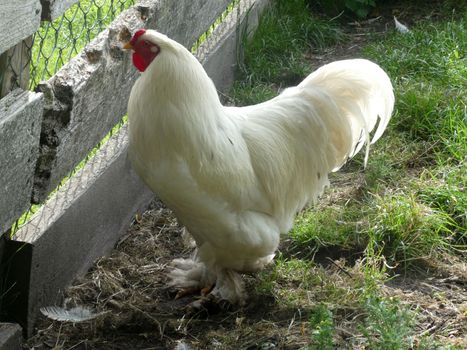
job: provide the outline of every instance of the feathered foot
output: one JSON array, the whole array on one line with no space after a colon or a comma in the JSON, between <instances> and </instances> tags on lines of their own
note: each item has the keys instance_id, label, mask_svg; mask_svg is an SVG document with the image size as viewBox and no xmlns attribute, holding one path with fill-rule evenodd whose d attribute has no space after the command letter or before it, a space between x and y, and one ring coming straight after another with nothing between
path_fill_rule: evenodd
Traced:
<instances>
[{"instance_id":1,"label":"feathered foot","mask_svg":"<svg viewBox=\"0 0 467 350\"><path fill-rule=\"evenodd\" d=\"M232 309L234 305L228 301L223 299L219 299L215 294L209 293L207 295L193 301L188 304L185 308L187 315L194 315L213 314L224 311L228 311Z\"/></svg>"},{"instance_id":2,"label":"feathered foot","mask_svg":"<svg viewBox=\"0 0 467 350\"><path fill-rule=\"evenodd\" d=\"M210 285L203 288L195 287L188 287L180 289L177 293L175 297L175 299L179 299L187 296L194 295L194 296L199 295L203 297L207 295L211 292L214 287L214 285Z\"/></svg>"},{"instance_id":3,"label":"feathered foot","mask_svg":"<svg viewBox=\"0 0 467 350\"><path fill-rule=\"evenodd\" d=\"M176 259L172 261L173 270L169 274L170 281L169 285L181 290L177 294L176 298L180 298L187 295L191 295L200 292L203 297L189 305L193 309L211 309L211 307L206 307L206 305L218 304L245 305L246 295L243 281L240 274L232 270L226 269L216 269L216 271L209 270L204 263L195 261L191 259ZM225 305L220 305L220 309L225 309Z\"/></svg>"}]
</instances>

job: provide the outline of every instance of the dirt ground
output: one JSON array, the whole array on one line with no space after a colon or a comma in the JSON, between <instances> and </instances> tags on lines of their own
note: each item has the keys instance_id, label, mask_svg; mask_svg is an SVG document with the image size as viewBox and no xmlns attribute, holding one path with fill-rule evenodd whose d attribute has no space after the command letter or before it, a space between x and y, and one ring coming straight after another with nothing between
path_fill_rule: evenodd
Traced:
<instances>
[{"instance_id":1,"label":"dirt ground","mask_svg":"<svg viewBox=\"0 0 467 350\"><path fill-rule=\"evenodd\" d=\"M176 349L180 350L199 349L301 349L309 343L311 332L307 325L310 315L309 309L277 304L273 296L256 291L254 287L257 281L255 276L245 276L250 299L245 307L228 311L212 310L208 313L188 314L185 308L193 300L193 296L174 300L175 291L166 286L166 273L168 265L174 257L189 256L190 251L183 242L182 232L170 210L163 208L160 202L155 201L150 209L137 219L109 256L101 258L89 272L65 292L65 307L86 306L104 314L93 320L81 323L58 322L42 317L37 327L37 334L29 340L25 348L32 349ZM397 297L412 309L418 309L418 335L436 335L439 341L454 343L467 347L467 324L465 314L467 307L467 265L457 262L448 261L434 272L395 278L382 287L385 295ZM342 307L338 312L343 314L338 326L338 343L344 344L355 335L354 320L359 317L357 309ZM345 283L348 272L341 267L342 259L336 259L330 264L326 254L314 258L318 268L330 278ZM286 240L281 247L282 254L291 255Z\"/></svg>"},{"instance_id":2,"label":"dirt ground","mask_svg":"<svg viewBox=\"0 0 467 350\"><path fill-rule=\"evenodd\" d=\"M136 217L127 234L123 237L109 256L99 259L86 275L78 279L64 293L66 307L83 306L104 313L94 320L80 323L58 322L42 317L37 325L36 334L24 344L24 349L100 349L177 349L181 350L200 349L298 349L308 346L312 331L307 326L311 312L305 307L294 307L277 303L274 296L257 290L258 276L244 276L250 299L245 307L228 310L211 310L207 313L187 314L185 307L194 299L190 297L175 299L175 292L166 285L167 268L172 259L189 256L192 250L183 243L182 232L171 212L156 200L146 212ZM428 267L419 273L395 277L381 287L385 295L396 297L413 310L417 310L417 336L432 335L441 342L455 343L467 349L467 264L457 261L444 261L435 268ZM311 63L317 66L336 59L358 56L359 50L366 40L365 33L383 31L393 24L392 15L397 14L402 22L405 18L404 11L397 7L389 7L369 21L350 24L352 40L317 55L310 54ZM350 264L345 265L338 252L322 252L315 256L316 267L338 283L345 283L354 267ZM360 317L359 310L342 307L338 311L340 321L336 326L338 344L344 344L355 335L354 320ZM285 257L294 253L285 238L280 250ZM416 20L411 16L404 22L410 26ZM357 341L352 348L364 348ZM436 9L430 15L436 18Z\"/></svg>"}]
</instances>

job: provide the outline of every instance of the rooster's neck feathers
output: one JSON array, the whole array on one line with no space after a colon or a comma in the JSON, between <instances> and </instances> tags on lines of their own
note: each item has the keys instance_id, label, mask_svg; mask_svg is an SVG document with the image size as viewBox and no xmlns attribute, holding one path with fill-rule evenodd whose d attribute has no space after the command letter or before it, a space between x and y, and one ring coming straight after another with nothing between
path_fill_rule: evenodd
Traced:
<instances>
[{"instance_id":1,"label":"rooster's neck feathers","mask_svg":"<svg viewBox=\"0 0 467 350\"><path fill-rule=\"evenodd\" d=\"M225 117L215 86L197 59L184 47L180 44L155 31L149 30L144 34L145 40L150 40L160 47L160 53L146 70L139 78L131 94L138 97L134 101L137 106L130 102L129 109L145 110L144 113L134 113L145 120L136 122L145 126L148 137L157 138L161 141L159 151L164 152L173 151L178 154L195 152L209 154L214 147L217 130L217 126L223 123L218 121ZM170 140L171 150L167 150L163 145Z\"/></svg>"}]
</instances>

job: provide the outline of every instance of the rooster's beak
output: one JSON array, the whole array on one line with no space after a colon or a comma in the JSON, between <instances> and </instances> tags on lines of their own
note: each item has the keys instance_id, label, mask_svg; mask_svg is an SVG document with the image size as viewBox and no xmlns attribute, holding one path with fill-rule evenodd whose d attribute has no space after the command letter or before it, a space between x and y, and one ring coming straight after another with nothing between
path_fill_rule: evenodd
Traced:
<instances>
[{"instance_id":1,"label":"rooster's beak","mask_svg":"<svg viewBox=\"0 0 467 350\"><path fill-rule=\"evenodd\" d=\"M122 47L122 49L130 50L133 49L133 44L132 46L131 42L129 42L125 43Z\"/></svg>"}]
</instances>

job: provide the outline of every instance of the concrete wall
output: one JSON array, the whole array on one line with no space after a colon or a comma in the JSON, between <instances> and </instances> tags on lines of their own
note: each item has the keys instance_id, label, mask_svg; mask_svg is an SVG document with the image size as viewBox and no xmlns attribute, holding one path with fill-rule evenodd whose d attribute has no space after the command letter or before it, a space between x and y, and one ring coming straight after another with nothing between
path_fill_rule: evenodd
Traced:
<instances>
[{"instance_id":1,"label":"concrete wall","mask_svg":"<svg viewBox=\"0 0 467 350\"><path fill-rule=\"evenodd\" d=\"M121 39L128 31L133 32L140 28L156 28L190 48L195 41L225 9L229 1L223 0L170 1L146 0L140 2L137 6L121 14L109 28L104 31L80 54L74 58L48 81L40 85L39 89L45 95L45 108L43 118L42 137L43 141L41 145L35 180L33 200L40 203L59 183L89 152L122 117L126 113L127 97L138 75L131 62L131 57L120 49Z\"/></svg>"},{"instance_id":2,"label":"concrete wall","mask_svg":"<svg viewBox=\"0 0 467 350\"><path fill-rule=\"evenodd\" d=\"M16 324L10 323L0 323L0 350L20 350L22 341L22 330L20 326Z\"/></svg>"},{"instance_id":3,"label":"concrete wall","mask_svg":"<svg viewBox=\"0 0 467 350\"><path fill-rule=\"evenodd\" d=\"M12 224L15 219L28 209L32 191L34 171L39 149L39 140L42 116L43 98L42 94L17 89L0 100L0 208L0 233L6 231Z\"/></svg>"},{"instance_id":4,"label":"concrete wall","mask_svg":"<svg viewBox=\"0 0 467 350\"><path fill-rule=\"evenodd\" d=\"M4 52L32 34L36 31L40 24L41 16L41 8L40 0L0 0L0 54Z\"/></svg>"},{"instance_id":5,"label":"concrete wall","mask_svg":"<svg viewBox=\"0 0 467 350\"><path fill-rule=\"evenodd\" d=\"M52 196L36 214L29 223L19 230L12 241L7 241L7 250L13 252L19 249L19 253L7 255L12 257L9 284L20 286L17 298L10 301L8 307L16 317L15 321L20 322L30 334L40 307L58 303L64 287L70 284L76 276L85 273L95 260L109 251L130 225L134 213L141 212L153 197L152 192L146 188L131 168L127 156L127 133L125 126L108 141L91 160ZM26 269L29 273L20 273Z\"/></svg>"},{"instance_id":6,"label":"concrete wall","mask_svg":"<svg viewBox=\"0 0 467 350\"><path fill-rule=\"evenodd\" d=\"M63 14L68 8L78 2L80 0L40 0L42 5L42 20L51 21Z\"/></svg>"}]
</instances>

